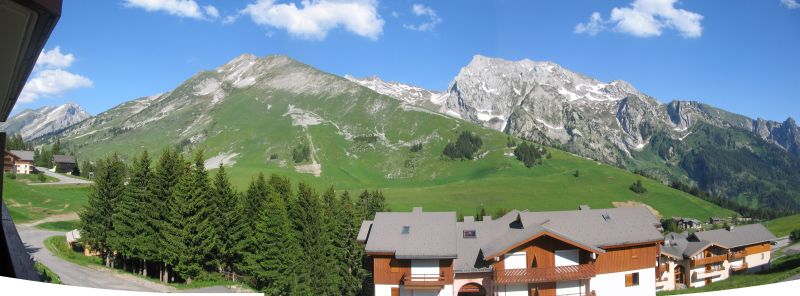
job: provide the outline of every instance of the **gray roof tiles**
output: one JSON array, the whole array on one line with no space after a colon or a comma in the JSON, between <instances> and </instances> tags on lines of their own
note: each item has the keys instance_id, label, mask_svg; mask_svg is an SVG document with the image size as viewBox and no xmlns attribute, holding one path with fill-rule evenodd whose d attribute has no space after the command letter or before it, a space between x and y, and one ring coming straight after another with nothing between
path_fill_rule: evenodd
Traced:
<instances>
[{"instance_id":1,"label":"gray roof tiles","mask_svg":"<svg viewBox=\"0 0 800 296\"><path fill-rule=\"evenodd\" d=\"M357 236L357 241L363 243L367 241L373 221L368 220L364 220L361 225Z\"/></svg>"},{"instance_id":2,"label":"gray roof tiles","mask_svg":"<svg viewBox=\"0 0 800 296\"><path fill-rule=\"evenodd\" d=\"M76 163L76 160L74 156L66 155L53 155L53 162L58 163L72 163L72 164Z\"/></svg>"},{"instance_id":3,"label":"gray roof tiles","mask_svg":"<svg viewBox=\"0 0 800 296\"><path fill-rule=\"evenodd\" d=\"M16 150L10 150L9 152L20 158L21 160L26 161L34 161L34 151Z\"/></svg>"},{"instance_id":4,"label":"gray roof tiles","mask_svg":"<svg viewBox=\"0 0 800 296\"><path fill-rule=\"evenodd\" d=\"M396 258L403 259L452 258L457 257L456 224L456 212L414 212L409 213L385 212L377 213L373 221L365 249L368 252L382 253L387 252L394 253ZM408 234L403 233L403 227L408 227Z\"/></svg>"},{"instance_id":5,"label":"gray roof tiles","mask_svg":"<svg viewBox=\"0 0 800 296\"><path fill-rule=\"evenodd\" d=\"M751 224L749 225L734 226L731 230L725 229L720 229L707 231L697 232L693 234L698 240L703 240L711 242L727 248L733 248L760 243L771 241L777 238L761 224Z\"/></svg>"}]
</instances>

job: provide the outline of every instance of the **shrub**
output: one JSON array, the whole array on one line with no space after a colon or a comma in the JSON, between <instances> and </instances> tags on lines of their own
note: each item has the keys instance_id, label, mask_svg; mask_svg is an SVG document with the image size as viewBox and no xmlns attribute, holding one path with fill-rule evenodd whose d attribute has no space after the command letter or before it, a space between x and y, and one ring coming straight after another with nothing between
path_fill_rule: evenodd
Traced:
<instances>
[{"instance_id":1,"label":"shrub","mask_svg":"<svg viewBox=\"0 0 800 296\"><path fill-rule=\"evenodd\" d=\"M577 178L578 177L580 176L579 170L576 170L573 174L573 176Z\"/></svg>"},{"instance_id":2,"label":"shrub","mask_svg":"<svg viewBox=\"0 0 800 296\"><path fill-rule=\"evenodd\" d=\"M792 242L795 242L800 241L800 229L796 229L791 232L789 237Z\"/></svg>"},{"instance_id":3,"label":"shrub","mask_svg":"<svg viewBox=\"0 0 800 296\"><path fill-rule=\"evenodd\" d=\"M292 150L292 157L295 163L299 163L301 162L308 161L310 157L310 148L308 144L300 144Z\"/></svg>"},{"instance_id":4,"label":"shrub","mask_svg":"<svg viewBox=\"0 0 800 296\"><path fill-rule=\"evenodd\" d=\"M278 155L276 153L272 153L269 158L270 160L274 160L278 159Z\"/></svg>"},{"instance_id":5,"label":"shrub","mask_svg":"<svg viewBox=\"0 0 800 296\"><path fill-rule=\"evenodd\" d=\"M417 144L415 144L410 147L410 151L413 152L417 152L421 151L423 147L421 142Z\"/></svg>"},{"instance_id":6,"label":"shrub","mask_svg":"<svg viewBox=\"0 0 800 296\"><path fill-rule=\"evenodd\" d=\"M468 131L463 131L455 142L449 142L444 148L443 155L451 159L473 159L474 155L482 146L482 141L480 137Z\"/></svg>"},{"instance_id":7,"label":"shrub","mask_svg":"<svg viewBox=\"0 0 800 296\"><path fill-rule=\"evenodd\" d=\"M37 180L40 182L46 182L47 180L46 176L42 173L38 174L37 175Z\"/></svg>"},{"instance_id":8,"label":"shrub","mask_svg":"<svg viewBox=\"0 0 800 296\"><path fill-rule=\"evenodd\" d=\"M9 179L12 179L13 180L17 178L16 174L15 173L11 173L10 175L9 173Z\"/></svg>"},{"instance_id":9,"label":"shrub","mask_svg":"<svg viewBox=\"0 0 800 296\"><path fill-rule=\"evenodd\" d=\"M638 180L632 184L629 188L632 191L638 194L642 194L648 191L646 189L643 185L641 180Z\"/></svg>"}]
</instances>

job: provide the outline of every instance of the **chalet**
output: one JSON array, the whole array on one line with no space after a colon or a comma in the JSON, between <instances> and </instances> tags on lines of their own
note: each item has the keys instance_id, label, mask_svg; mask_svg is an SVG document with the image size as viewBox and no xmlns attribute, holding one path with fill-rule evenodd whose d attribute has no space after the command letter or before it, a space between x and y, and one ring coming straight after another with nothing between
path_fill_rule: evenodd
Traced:
<instances>
[{"instance_id":1,"label":"chalet","mask_svg":"<svg viewBox=\"0 0 800 296\"><path fill-rule=\"evenodd\" d=\"M732 274L738 272L753 272L768 269L770 265L770 257L771 241L775 239L774 235L761 224L753 224L741 226L731 226L725 229L696 232L690 235L671 233L666 236L660 250L659 264L657 270L656 288L660 291L688 287L701 287L707 284L727 279Z\"/></svg>"},{"instance_id":2,"label":"chalet","mask_svg":"<svg viewBox=\"0 0 800 296\"><path fill-rule=\"evenodd\" d=\"M71 173L76 166L76 160L74 156L66 155L53 155L52 162L53 162L53 166L56 172L63 173Z\"/></svg>"},{"instance_id":3,"label":"chalet","mask_svg":"<svg viewBox=\"0 0 800 296\"><path fill-rule=\"evenodd\" d=\"M702 224L698 219L682 217L673 217L673 218L677 223L679 228L686 230L691 229L698 230L702 229Z\"/></svg>"},{"instance_id":4,"label":"chalet","mask_svg":"<svg viewBox=\"0 0 800 296\"><path fill-rule=\"evenodd\" d=\"M463 296L494 295L655 295L655 269L663 236L655 229L659 222L645 207L598 209L583 207L575 211L541 212L513 211L495 220L485 216L481 222L466 216L463 222L457 222L455 212L424 212L419 207L410 212L377 213L373 221L363 221L358 237L370 259L376 296L415 295Z\"/></svg>"},{"instance_id":5,"label":"chalet","mask_svg":"<svg viewBox=\"0 0 800 296\"><path fill-rule=\"evenodd\" d=\"M30 174L35 172L34 161L34 151L14 150L9 150L11 151L6 151L4 159L4 172L7 173L26 174Z\"/></svg>"}]
</instances>

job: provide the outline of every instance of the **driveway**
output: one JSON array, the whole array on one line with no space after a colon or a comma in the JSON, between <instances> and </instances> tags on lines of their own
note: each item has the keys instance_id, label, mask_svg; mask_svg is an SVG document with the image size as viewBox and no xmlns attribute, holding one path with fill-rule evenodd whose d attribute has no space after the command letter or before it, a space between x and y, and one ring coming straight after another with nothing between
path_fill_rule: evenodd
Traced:
<instances>
[{"instance_id":1,"label":"driveway","mask_svg":"<svg viewBox=\"0 0 800 296\"><path fill-rule=\"evenodd\" d=\"M42 167L36 167L36 170L42 172L46 175L57 179L59 180L55 182L37 183L31 183L28 185L74 185L91 184L94 182L61 174L49 171L48 168Z\"/></svg>"},{"instance_id":2,"label":"driveway","mask_svg":"<svg viewBox=\"0 0 800 296\"><path fill-rule=\"evenodd\" d=\"M27 250L37 261L42 263L58 275L63 283L69 285L96 288L121 290L155 292L225 292L232 292L228 288L220 286L189 290L178 290L172 287L160 284L139 278L133 275L121 273L101 267L90 267L78 265L64 260L52 254L44 247L44 240L49 237L57 235L64 235L63 232L44 230L39 229L31 224L16 225L21 238Z\"/></svg>"}]
</instances>

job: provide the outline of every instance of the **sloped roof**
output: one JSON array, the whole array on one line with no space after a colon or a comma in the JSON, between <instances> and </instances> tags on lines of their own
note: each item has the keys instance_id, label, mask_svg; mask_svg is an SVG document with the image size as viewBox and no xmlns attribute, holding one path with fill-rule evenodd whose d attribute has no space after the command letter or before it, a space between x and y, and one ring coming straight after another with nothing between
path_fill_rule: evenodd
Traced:
<instances>
[{"instance_id":1,"label":"sloped roof","mask_svg":"<svg viewBox=\"0 0 800 296\"><path fill-rule=\"evenodd\" d=\"M733 248L761 243L767 242L777 239L767 228L760 224L751 224L749 225L735 226L729 229L721 229L697 232L693 234L698 240L708 241L726 248Z\"/></svg>"},{"instance_id":2,"label":"sloped roof","mask_svg":"<svg viewBox=\"0 0 800 296\"><path fill-rule=\"evenodd\" d=\"M68 155L53 155L53 162L58 163L72 163L72 164L76 163L76 160L74 156Z\"/></svg>"},{"instance_id":3,"label":"sloped roof","mask_svg":"<svg viewBox=\"0 0 800 296\"><path fill-rule=\"evenodd\" d=\"M381 212L376 214L369 232L365 252L370 253L393 253L397 259L423 259L446 258L456 258L457 254L456 225L456 212L422 212L420 207L409 213L389 212Z\"/></svg>"},{"instance_id":4,"label":"sloped roof","mask_svg":"<svg viewBox=\"0 0 800 296\"><path fill-rule=\"evenodd\" d=\"M10 150L9 152L24 161L34 161L34 151L16 150Z\"/></svg>"},{"instance_id":5,"label":"sloped roof","mask_svg":"<svg viewBox=\"0 0 800 296\"><path fill-rule=\"evenodd\" d=\"M361 225L357 236L357 241L361 243L363 243L367 241L368 237L373 221L368 220L364 220Z\"/></svg>"}]
</instances>

